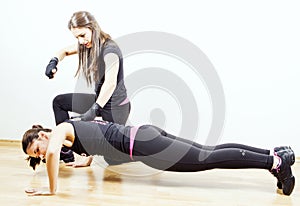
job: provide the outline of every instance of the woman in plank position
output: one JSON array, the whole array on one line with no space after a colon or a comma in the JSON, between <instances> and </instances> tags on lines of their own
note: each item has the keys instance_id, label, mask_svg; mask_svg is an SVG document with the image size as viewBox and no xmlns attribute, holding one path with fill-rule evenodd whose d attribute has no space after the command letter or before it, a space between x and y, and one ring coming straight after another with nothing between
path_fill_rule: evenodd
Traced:
<instances>
[{"instance_id":1,"label":"woman in plank position","mask_svg":"<svg viewBox=\"0 0 300 206\"><path fill-rule=\"evenodd\" d=\"M61 147L66 146L78 154L95 155L103 155L113 160L128 162L129 161L139 161L153 168L164 171L185 172L195 172L219 168L226 169L234 169L251 168L264 169L271 172L277 179L277 186L283 190L283 194L290 195L294 189L295 179L292 173L291 167L294 163L295 157L293 150L287 146L275 147L274 153L268 150L252 147L245 145L232 143L213 146L205 146L189 140L174 136L159 128L151 125L145 125L137 127L133 126L125 126L104 121L67 121L56 126L53 130L35 126L24 133L22 141L23 150L29 157L30 165L34 168L39 161L45 159L49 182L49 191L42 191L35 189L29 189L25 191L31 195L53 195L56 193L59 168L59 159Z\"/></svg>"}]
</instances>

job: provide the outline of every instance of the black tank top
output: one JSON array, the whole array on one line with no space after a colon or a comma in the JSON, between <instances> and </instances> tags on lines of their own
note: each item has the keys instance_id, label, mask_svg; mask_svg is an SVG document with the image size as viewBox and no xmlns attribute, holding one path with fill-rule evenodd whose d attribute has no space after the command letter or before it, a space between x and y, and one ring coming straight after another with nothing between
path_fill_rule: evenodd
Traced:
<instances>
[{"instance_id":1,"label":"black tank top","mask_svg":"<svg viewBox=\"0 0 300 206\"><path fill-rule=\"evenodd\" d=\"M93 121L89 122L83 121L66 121L72 124L75 132L75 137L73 145L69 148L79 155L83 154L90 155L100 155L108 157L112 159L129 159L130 131L131 126L125 126L117 124L104 121Z\"/></svg>"},{"instance_id":2,"label":"black tank top","mask_svg":"<svg viewBox=\"0 0 300 206\"><path fill-rule=\"evenodd\" d=\"M99 58L99 63L98 67L100 78L99 82L96 82L95 87L95 92L97 96L98 96L101 90L103 84L105 80L105 64L104 57L106 54L113 53L117 55L119 59L119 69L117 77L117 85L111 97L104 107L119 106L127 97L127 93L126 88L124 82L123 60L123 58L122 53L118 45L112 40L106 40L106 41L102 46Z\"/></svg>"}]
</instances>

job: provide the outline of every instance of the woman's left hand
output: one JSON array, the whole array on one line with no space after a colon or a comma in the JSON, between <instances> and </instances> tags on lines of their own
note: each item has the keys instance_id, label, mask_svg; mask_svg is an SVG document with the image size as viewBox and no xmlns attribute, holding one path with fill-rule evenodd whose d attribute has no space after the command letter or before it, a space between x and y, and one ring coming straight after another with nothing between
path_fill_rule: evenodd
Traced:
<instances>
[{"instance_id":1,"label":"woman's left hand","mask_svg":"<svg viewBox=\"0 0 300 206\"><path fill-rule=\"evenodd\" d=\"M73 162L65 163L66 166L77 167L87 167L91 165L93 158L93 156L90 156L83 155L76 157L75 158L75 162Z\"/></svg>"},{"instance_id":2,"label":"woman's left hand","mask_svg":"<svg viewBox=\"0 0 300 206\"><path fill-rule=\"evenodd\" d=\"M81 120L84 121L91 121L95 119L95 117L99 116L101 112L100 112L102 108L100 106L97 102L95 102L88 111L83 114L80 115Z\"/></svg>"},{"instance_id":3,"label":"woman's left hand","mask_svg":"<svg viewBox=\"0 0 300 206\"><path fill-rule=\"evenodd\" d=\"M25 191L28 195L29 196L46 196L55 195L49 191L44 191L40 189L32 188L27 188L29 189L25 189Z\"/></svg>"}]
</instances>

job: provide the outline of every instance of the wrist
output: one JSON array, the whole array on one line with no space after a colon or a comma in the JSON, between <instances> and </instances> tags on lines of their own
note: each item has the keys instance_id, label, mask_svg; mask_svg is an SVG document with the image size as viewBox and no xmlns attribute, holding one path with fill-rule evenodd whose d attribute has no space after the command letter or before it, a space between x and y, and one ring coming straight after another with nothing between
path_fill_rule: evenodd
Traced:
<instances>
[{"instance_id":1,"label":"wrist","mask_svg":"<svg viewBox=\"0 0 300 206\"><path fill-rule=\"evenodd\" d=\"M97 110L102 109L102 108L96 101L93 106L93 108Z\"/></svg>"},{"instance_id":2,"label":"wrist","mask_svg":"<svg viewBox=\"0 0 300 206\"><path fill-rule=\"evenodd\" d=\"M49 193L52 195L56 194L56 189L49 189Z\"/></svg>"},{"instance_id":3,"label":"wrist","mask_svg":"<svg viewBox=\"0 0 300 206\"><path fill-rule=\"evenodd\" d=\"M54 62L52 61L56 62L57 65L59 61L60 60L56 57L53 57L52 59L51 57L50 63L51 61Z\"/></svg>"}]
</instances>

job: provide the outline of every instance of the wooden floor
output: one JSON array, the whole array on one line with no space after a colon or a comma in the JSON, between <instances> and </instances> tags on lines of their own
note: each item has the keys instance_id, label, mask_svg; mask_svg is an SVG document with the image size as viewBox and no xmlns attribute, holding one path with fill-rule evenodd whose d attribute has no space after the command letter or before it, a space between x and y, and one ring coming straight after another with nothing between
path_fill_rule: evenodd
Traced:
<instances>
[{"instance_id":1,"label":"wooden floor","mask_svg":"<svg viewBox=\"0 0 300 206\"><path fill-rule=\"evenodd\" d=\"M56 196L41 196L29 197L24 191L25 188L32 187L47 187L48 182L46 173L45 166L41 165L36 172L29 168L24 160L25 156L22 151L19 143L14 142L0 141L0 151L1 155L0 160L0 187L1 191L0 195L1 205L40 205L44 206L69 205L149 205L153 206L166 205L203 205L207 206L216 205L229 206L240 205L284 206L293 205L300 205L300 184L298 177L300 177L300 162L298 158L293 168L293 172L296 177L296 185L294 191L291 196L283 196L280 191L276 189L276 179L267 171L254 169L232 170L215 170L192 173L180 173L162 172L148 168L140 163L130 163L118 166L113 166L107 167L101 157L95 159L90 167L82 168L73 168L67 167L62 163L60 167L60 175L58 192Z\"/></svg>"}]
</instances>

